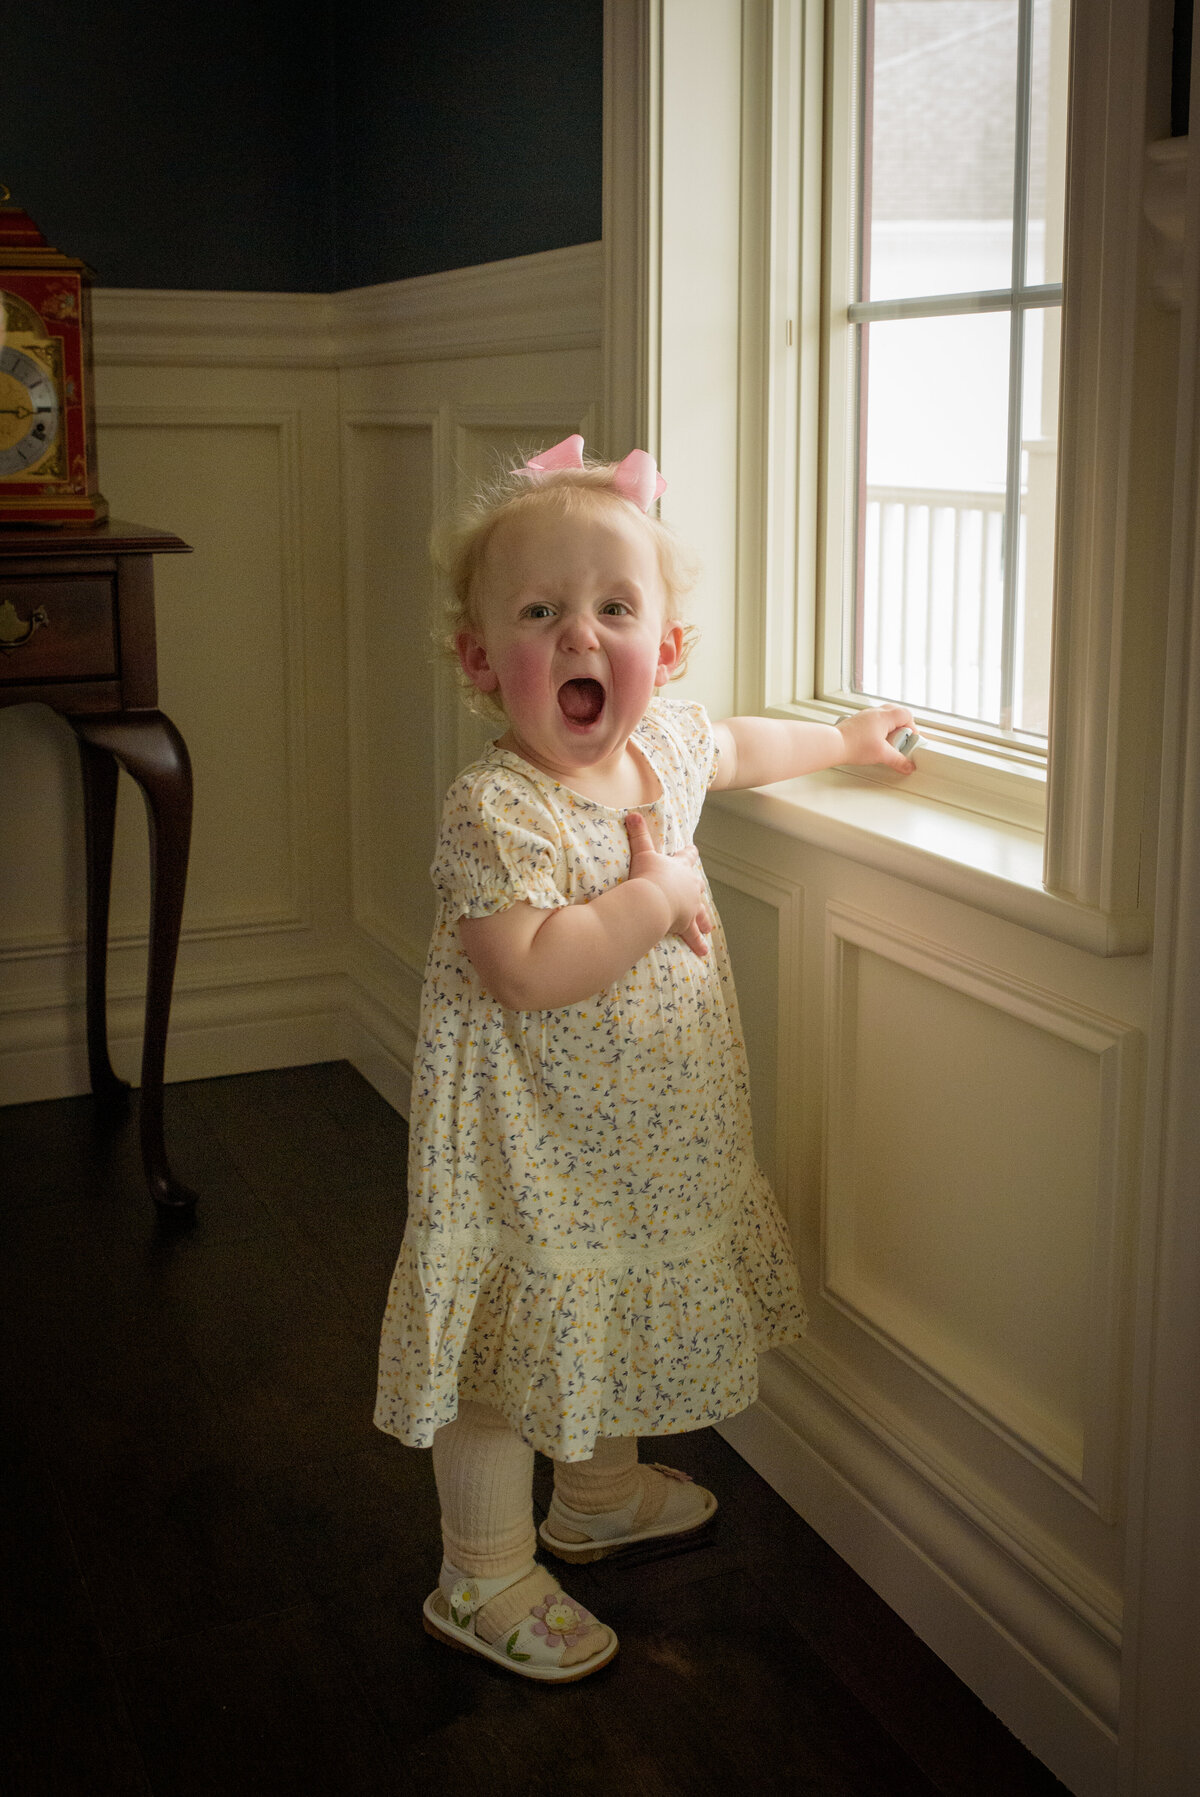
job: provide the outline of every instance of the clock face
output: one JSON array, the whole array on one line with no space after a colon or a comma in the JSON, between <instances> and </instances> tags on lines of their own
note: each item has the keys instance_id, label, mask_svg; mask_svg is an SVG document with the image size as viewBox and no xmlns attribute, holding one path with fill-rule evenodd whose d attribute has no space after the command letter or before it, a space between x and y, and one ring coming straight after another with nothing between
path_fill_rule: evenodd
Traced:
<instances>
[{"instance_id":1,"label":"clock face","mask_svg":"<svg viewBox=\"0 0 1200 1797\"><path fill-rule=\"evenodd\" d=\"M54 381L40 362L10 344L0 350L0 477L21 477L33 472L55 445L61 428L61 415Z\"/></svg>"}]
</instances>

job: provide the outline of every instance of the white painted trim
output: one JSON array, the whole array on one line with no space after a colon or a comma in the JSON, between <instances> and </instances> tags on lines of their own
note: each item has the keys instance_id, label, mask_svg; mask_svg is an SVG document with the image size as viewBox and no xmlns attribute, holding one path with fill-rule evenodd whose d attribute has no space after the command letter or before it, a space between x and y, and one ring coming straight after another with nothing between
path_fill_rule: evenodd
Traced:
<instances>
[{"instance_id":1,"label":"white painted trim","mask_svg":"<svg viewBox=\"0 0 1200 1797\"><path fill-rule=\"evenodd\" d=\"M1035 830L890 788L883 780L863 780L846 771L832 770L772 786L714 795L708 802L709 812L724 810L762 825L778 835L824 849L1101 957L1139 953L1149 947L1149 922L1143 913L1117 916L1046 891L1042 881L1043 837Z\"/></svg>"},{"instance_id":2,"label":"white painted trim","mask_svg":"<svg viewBox=\"0 0 1200 1797\"><path fill-rule=\"evenodd\" d=\"M1073 1554L1059 1538L953 1452L900 1404L810 1336L803 1343L779 1352L778 1366L815 1386L844 1418L849 1433L864 1432L928 1486L931 1495L954 1506L960 1517L1064 1605L1116 1653L1123 1637L1121 1596L1089 1565Z\"/></svg>"},{"instance_id":3,"label":"white painted trim","mask_svg":"<svg viewBox=\"0 0 1200 1797\"><path fill-rule=\"evenodd\" d=\"M292 367L332 366L333 296L96 288L93 293L93 331L97 366L212 366L245 365Z\"/></svg>"},{"instance_id":4,"label":"white painted trim","mask_svg":"<svg viewBox=\"0 0 1200 1797\"><path fill-rule=\"evenodd\" d=\"M872 1434L849 1425L843 1408L801 1369L771 1355L760 1364L761 1399L753 1408L721 1425L720 1432L1078 1797L1112 1797L1119 1660L1117 1649L1064 1594L1055 1591L971 1522L959 1497L944 1496Z\"/></svg>"},{"instance_id":5,"label":"white painted trim","mask_svg":"<svg viewBox=\"0 0 1200 1797\"><path fill-rule=\"evenodd\" d=\"M601 337L603 256L599 242L344 292L333 297L334 358L342 366L501 355L597 347Z\"/></svg>"},{"instance_id":6,"label":"white painted trim","mask_svg":"<svg viewBox=\"0 0 1200 1797\"><path fill-rule=\"evenodd\" d=\"M99 288L92 294L96 361L100 365L339 367L595 347L601 339L603 260L601 244L590 244L334 294L259 294Z\"/></svg>"},{"instance_id":7,"label":"white painted trim","mask_svg":"<svg viewBox=\"0 0 1200 1797\"><path fill-rule=\"evenodd\" d=\"M353 977L331 968L281 969L274 978L259 962L250 973L230 965L223 973L207 971L200 980L177 979L172 1009L166 1073L168 1083L348 1058L400 1114L407 1116L416 1037L416 1009L389 979L380 983L387 988L387 1003L366 988L362 966ZM0 1105L86 1095L89 1087L82 1007L74 989L41 989L0 1013ZM110 1050L116 1071L136 1085L139 1077L145 1000L140 990L110 994L107 1013ZM415 992L420 988L420 968L408 976Z\"/></svg>"},{"instance_id":8,"label":"white painted trim","mask_svg":"<svg viewBox=\"0 0 1200 1797\"><path fill-rule=\"evenodd\" d=\"M1132 458L1145 462L1152 440L1146 419L1135 450L1133 433L1138 394L1137 343L1141 278L1142 194L1152 0L1072 0L1070 90L1055 588L1045 881L1048 889L1110 915L1144 914L1143 837L1148 747L1144 721L1154 674L1141 665L1149 650L1149 618L1156 596L1146 568L1130 565L1129 517L1136 476ZM1163 431L1159 450L1166 479L1169 440Z\"/></svg>"},{"instance_id":9,"label":"white painted trim","mask_svg":"<svg viewBox=\"0 0 1200 1797\"><path fill-rule=\"evenodd\" d=\"M251 975L234 972L199 983L175 982L165 1077L169 1083L344 1057L347 981L339 971L288 972L271 979L257 967ZM39 993L28 1007L0 1016L0 1105L80 1095L89 1091L82 1005L73 992ZM140 993L110 996L107 1015L110 1050L114 1066L122 1076L136 1083L139 1077L145 1004Z\"/></svg>"},{"instance_id":10,"label":"white painted trim","mask_svg":"<svg viewBox=\"0 0 1200 1797\"><path fill-rule=\"evenodd\" d=\"M603 332L604 358L602 440L608 455L620 457L636 446L657 451L657 421L651 426L650 397L657 387L649 322L657 308L656 258L650 247L657 237L659 157L653 133L655 107L651 97L657 92L661 28L659 0L604 0Z\"/></svg>"},{"instance_id":11,"label":"white painted trim","mask_svg":"<svg viewBox=\"0 0 1200 1797\"><path fill-rule=\"evenodd\" d=\"M1147 1109L1147 1146L1134 1373L1127 1581L1129 1619L1121 1723L1120 1789L1124 1797L1188 1797L1200 1788L1200 1706L1197 1702L1197 1668L1200 1664L1200 1305L1200 1205L1196 1200L1200 1159L1200 948L1195 921L1200 913L1200 191L1195 150L1189 146L1183 235L1174 527L1171 560L1151 1053ZM1193 40L1192 94L1200 93L1200 39Z\"/></svg>"}]
</instances>

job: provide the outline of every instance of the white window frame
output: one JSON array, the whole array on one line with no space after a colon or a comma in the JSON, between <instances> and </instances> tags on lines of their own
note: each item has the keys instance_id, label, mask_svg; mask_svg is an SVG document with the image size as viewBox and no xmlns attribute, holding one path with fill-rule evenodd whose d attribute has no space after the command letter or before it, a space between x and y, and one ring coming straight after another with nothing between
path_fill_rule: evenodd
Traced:
<instances>
[{"instance_id":1,"label":"white window frame","mask_svg":"<svg viewBox=\"0 0 1200 1797\"><path fill-rule=\"evenodd\" d=\"M692 688L713 708L829 718L836 706L791 700L792 669L812 658L808 687L815 695L824 475L821 447L827 393L824 186L829 177L826 89L831 41L851 23L854 0L610 0L606 12L606 428L613 453L639 441L657 453L673 486L665 509L704 557L708 577L698 603L703 640ZM1162 332L1139 267L1149 45L1157 20L1153 0L1073 0L1051 731L1049 763L960 741L933 742L906 788L880 774L869 809L852 791L869 781L845 773L794 796L795 825L774 793L769 818L803 837L805 807L819 804L825 835L858 831L857 856L898 869L895 843L912 839L916 809L974 815L978 828L961 832L966 860L1021 860L1019 884L1032 885L1030 847L1037 843L1039 905L1013 895L1012 915L1100 953L1138 952L1149 944L1148 801L1154 775L1166 546L1134 539L1133 520L1155 513L1154 482L1168 479L1169 432L1146 414ZM947 890L957 890L953 848L938 847ZM913 877L936 884L927 854Z\"/></svg>"}]
</instances>

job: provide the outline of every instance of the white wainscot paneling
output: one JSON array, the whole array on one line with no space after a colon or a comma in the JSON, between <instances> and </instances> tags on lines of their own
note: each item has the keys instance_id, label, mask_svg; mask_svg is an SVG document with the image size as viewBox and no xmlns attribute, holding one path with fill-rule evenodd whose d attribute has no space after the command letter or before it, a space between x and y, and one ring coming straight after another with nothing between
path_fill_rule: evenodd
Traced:
<instances>
[{"instance_id":1,"label":"white wainscot paneling","mask_svg":"<svg viewBox=\"0 0 1200 1797\"><path fill-rule=\"evenodd\" d=\"M99 452L112 514L174 531L192 545L193 555L159 558L155 568L160 704L182 730L193 762L196 801L183 942L203 936L304 928L309 910L303 591L299 554L298 413L222 406L110 405L99 418ZM114 874L112 933L114 941L144 936L149 907L144 819L122 802Z\"/></svg>"},{"instance_id":2,"label":"white wainscot paneling","mask_svg":"<svg viewBox=\"0 0 1200 1797\"><path fill-rule=\"evenodd\" d=\"M835 904L828 908L828 1063L822 1295L1107 1520L1113 1517L1120 1424L1120 1366L1130 1167L1136 1141L1138 1032Z\"/></svg>"}]
</instances>

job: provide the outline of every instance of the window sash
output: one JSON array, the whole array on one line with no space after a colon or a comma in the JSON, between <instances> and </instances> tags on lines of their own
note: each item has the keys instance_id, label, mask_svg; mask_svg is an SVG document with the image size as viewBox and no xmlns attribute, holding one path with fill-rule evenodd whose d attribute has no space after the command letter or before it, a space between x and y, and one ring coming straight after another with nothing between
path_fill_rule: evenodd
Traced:
<instances>
[{"instance_id":1,"label":"window sash","mask_svg":"<svg viewBox=\"0 0 1200 1797\"><path fill-rule=\"evenodd\" d=\"M827 151L837 170L827 192L832 213L827 375L835 429L827 435L826 573L815 627L824 647L816 691L840 706L859 705L873 696L900 698L899 693L877 694L859 680L862 649L855 624L864 616L867 509L861 378L862 328L870 323L1006 312L1010 319L1008 375L1006 479L1000 529L1001 570L998 721L963 716L920 703L921 717L950 735L993 744L1002 755L1006 741L1045 756L1045 736L1013 728L1022 520L1021 488L1025 321L1030 310L1062 305L1063 284L1026 281L1034 0L1018 0L1014 104L1016 109L1010 284L1007 288L868 301L859 298L863 191L862 111L869 72L862 69L862 45L870 36L868 0L857 5L835 8ZM796 696L805 693L805 667L797 667Z\"/></svg>"}]
</instances>

